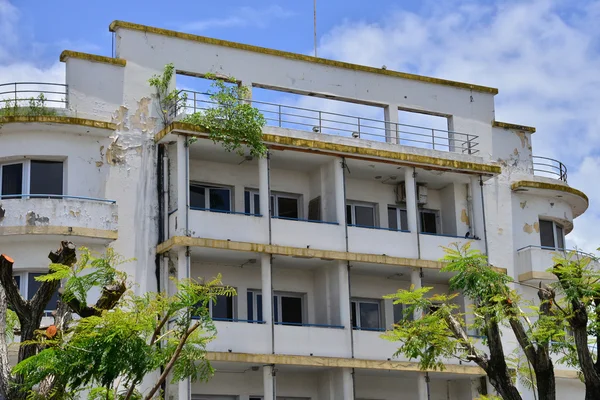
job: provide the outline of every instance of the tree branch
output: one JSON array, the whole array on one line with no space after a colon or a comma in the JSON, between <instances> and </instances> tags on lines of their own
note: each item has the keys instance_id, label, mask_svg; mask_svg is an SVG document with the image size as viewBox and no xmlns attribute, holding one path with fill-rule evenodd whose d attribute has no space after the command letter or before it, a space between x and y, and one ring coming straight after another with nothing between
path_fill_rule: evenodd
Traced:
<instances>
[{"instance_id":1,"label":"tree branch","mask_svg":"<svg viewBox=\"0 0 600 400\"><path fill-rule=\"evenodd\" d=\"M486 370L488 367L488 361L485 355L481 355L473 344L469 340L468 336L463 327L453 315L449 314L445 319L451 332L453 333L453 337L459 341L463 346L465 346L469 354L467 357L470 361L473 361L479 365L482 369Z\"/></svg>"},{"instance_id":2,"label":"tree branch","mask_svg":"<svg viewBox=\"0 0 600 400\"><path fill-rule=\"evenodd\" d=\"M6 317L8 304L5 290L0 285L0 397L5 398L10 398L10 383L12 379L10 371L11 369L8 358L8 347L6 339Z\"/></svg>"},{"instance_id":3,"label":"tree branch","mask_svg":"<svg viewBox=\"0 0 600 400\"><path fill-rule=\"evenodd\" d=\"M153 396L158 390L167 377L173 367L179 356L186 342L189 337L200 325L200 320L193 325L185 332L181 338L179 343L173 355L164 369L163 372L144 400L150 400Z\"/></svg>"},{"instance_id":4,"label":"tree branch","mask_svg":"<svg viewBox=\"0 0 600 400\"><path fill-rule=\"evenodd\" d=\"M150 341L150 345L153 345L165 324L167 323L170 316L171 315L167 312L155 329L152 336Z\"/></svg>"},{"instance_id":5,"label":"tree branch","mask_svg":"<svg viewBox=\"0 0 600 400\"><path fill-rule=\"evenodd\" d=\"M125 282L120 282L115 284L102 287L101 297L97 301L95 305L89 306L81 303L78 299L74 298L70 299L67 303L73 312L84 318L92 316L100 316L104 310L110 310L114 308L126 290L126 286Z\"/></svg>"},{"instance_id":6,"label":"tree branch","mask_svg":"<svg viewBox=\"0 0 600 400\"><path fill-rule=\"evenodd\" d=\"M30 314L29 306L26 301L19 292L19 289L13 275L13 268L14 260L5 254L0 254L0 283L4 289L8 304L14 309L17 314Z\"/></svg>"}]
</instances>

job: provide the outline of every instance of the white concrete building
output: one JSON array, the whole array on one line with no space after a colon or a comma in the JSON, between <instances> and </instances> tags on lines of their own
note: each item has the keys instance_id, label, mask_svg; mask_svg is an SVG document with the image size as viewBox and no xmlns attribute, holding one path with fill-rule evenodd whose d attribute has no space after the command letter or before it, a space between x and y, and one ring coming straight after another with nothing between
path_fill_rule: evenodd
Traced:
<instances>
[{"instance_id":1,"label":"white concrete building","mask_svg":"<svg viewBox=\"0 0 600 400\"><path fill-rule=\"evenodd\" d=\"M225 283L237 288L238 296L212 306L219 334L207 354L218 371L209 382L168 386L167 399L370 399L445 400L471 399L489 390L480 368L448 359L446 371L423 373L416 362L393 356L399 345L380 339L381 332L391 327L403 310L381 296L412 285L433 286L438 293L448 291L448 276L439 272L443 245L470 242L517 281L535 283L546 278L553 250L564 248L564 236L573 229L573 220L588 208L587 196L567 184L566 170L560 162L533 157L531 142L533 128L494 121L494 99L497 89L339 62L115 21L109 26L114 35L114 59L65 50L60 59L66 63L66 86L12 84L0 87L19 97L24 90L44 91L57 102L59 116L4 119L0 134L0 246L10 249L24 294L34 285L33 275L46 269L46 254L62 237L98 250L111 246L126 258L137 258L128 266L140 292L165 288L171 276L212 278L221 272ZM205 94L191 90L206 84L202 76L209 72L232 77L252 89L252 102L269 119L263 135L270 157L257 160L226 152L191 126L176 122L164 128L148 78L161 72L167 63L173 63L178 73L171 86L188 91L187 113L207 106ZM558 365L558 397L583 398L583 388L573 372ZM506 335L508 350L516 346ZM307 104L323 104L322 108L303 107ZM192 144L187 139L193 135L200 138ZM459 297L462 308L469 300ZM412 121L425 120L421 128Z\"/></svg>"}]
</instances>

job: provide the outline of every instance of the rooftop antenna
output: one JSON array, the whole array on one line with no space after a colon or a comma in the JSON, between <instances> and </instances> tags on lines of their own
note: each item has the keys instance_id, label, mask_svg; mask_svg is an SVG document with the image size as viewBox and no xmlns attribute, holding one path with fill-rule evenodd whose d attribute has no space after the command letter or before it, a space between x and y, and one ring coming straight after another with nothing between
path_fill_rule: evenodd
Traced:
<instances>
[{"instance_id":1,"label":"rooftop antenna","mask_svg":"<svg viewBox=\"0 0 600 400\"><path fill-rule=\"evenodd\" d=\"M316 0L314 0L313 4L314 18L314 56L317 57L317 23L316 4Z\"/></svg>"}]
</instances>

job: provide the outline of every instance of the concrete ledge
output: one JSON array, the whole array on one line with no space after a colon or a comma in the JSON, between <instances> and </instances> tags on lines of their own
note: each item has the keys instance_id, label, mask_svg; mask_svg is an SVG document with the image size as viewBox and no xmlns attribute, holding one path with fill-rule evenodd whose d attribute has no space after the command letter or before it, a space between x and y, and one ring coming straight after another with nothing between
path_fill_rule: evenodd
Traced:
<instances>
[{"instance_id":1,"label":"concrete ledge","mask_svg":"<svg viewBox=\"0 0 600 400\"><path fill-rule=\"evenodd\" d=\"M75 58L89 61L93 62L109 64L118 66L122 67L126 66L126 60L122 59L103 56L86 53L73 51L69 50L64 50L60 56L60 61L63 62L70 58Z\"/></svg>"},{"instance_id":2,"label":"concrete ledge","mask_svg":"<svg viewBox=\"0 0 600 400\"><path fill-rule=\"evenodd\" d=\"M556 281L557 277L553 274L549 272L541 271L529 271L518 276L518 281L521 282L525 282L531 280L539 280Z\"/></svg>"},{"instance_id":3,"label":"concrete ledge","mask_svg":"<svg viewBox=\"0 0 600 400\"><path fill-rule=\"evenodd\" d=\"M353 368L379 370L403 371L416 372L423 372L417 362L385 361L329 357L268 354L233 353L225 352L207 352L207 359L211 361L231 362L259 364L293 365L336 368ZM443 371L428 370L431 372L479 376L484 376L485 372L479 366L468 366L462 365L446 364Z\"/></svg>"},{"instance_id":4,"label":"concrete ledge","mask_svg":"<svg viewBox=\"0 0 600 400\"><path fill-rule=\"evenodd\" d=\"M492 125L494 127L513 130L528 131L526 132L535 133L537 128L533 127L527 126L508 123L498 121L494 121L493 120Z\"/></svg>"},{"instance_id":5,"label":"concrete ledge","mask_svg":"<svg viewBox=\"0 0 600 400\"><path fill-rule=\"evenodd\" d=\"M14 123L47 123L56 124L77 125L95 128L115 131L117 127L116 124L102 121L55 115L51 116L14 116L0 117L0 125Z\"/></svg>"},{"instance_id":6,"label":"concrete ledge","mask_svg":"<svg viewBox=\"0 0 600 400\"><path fill-rule=\"evenodd\" d=\"M54 226L9 226L5 227L0 227L0 236L29 235L49 235L72 236L86 237L109 240L116 240L118 237L118 232L109 230L76 227Z\"/></svg>"},{"instance_id":7,"label":"concrete ledge","mask_svg":"<svg viewBox=\"0 0 600 400\"><path fill-rule=\"evenodd\" d=\"M333 67L378 74L390 76L398 78L419 81L426 83L449 86L469 90L473 90L494 95L498 93L498 89L494 88L461 82L429 77L377 68L309 56L307 55L294 53L250 45L211 38L154 27L147 26L124 21L114 20L109 27L109 31L115 32L119 29L124 29L135 30L148 33L197 42L218 46L226 47L268 55L325 65Z\"/></svg>"},{"instance_id":8,"label":"concrete ledge","mask_svg":"<svg viewBox=\"0 0 600 400\"><path fill-rule=\"evenodd\" d=\"M334 251L306 248L299 248L288 246L284 246L222 240L203 238L198 238L183 236L175 236L158 245L156 249L157 253L162 254L176 247L200 247L227 250L261 253L302 258L317 258L331 260L351 261L377 264L412 267L439 270L444 266L444 262L419 259L396 257L373 254ZM506 269L494 267L498 271L506 273Z\"/></svg>"},{"instance_id":9,"label":"concrete ledge","mask_svg":"<svg viewBox=\"0 0 600 400\"><path fill-rule=\"evenodd\" d=\"M518 181L511 184L512 191L520 191L532 194L536 194L542 196L552 197L556 196L560 197L572 207L573 211L573 216L577 217L585 212L589 206L589 198L582 192L565 184L557 180L553 180L562 183L551 183L540 180L536 176L536 180L531 181L527 180Z\"/></svg>"},{"instance_id":10,"label":"concrete ledge","mask_svg":"<svg viewBox=\"0 0 600 400\"><path fill-rule=\"evenodd\" d=\"M315 152L337 156L343 155L349 158L368 160L377 160L399 165L422 166L440 170L455 171L461 171L489 175L501 174L501 167L497 165L471 162L416 154L377 149L369 147L354 146L315 140L290 137L271 134L263 134L263 140L274 149L280 149ZM159 142L167 135L176 131L180 134L206 139L208 137L206 131L201 127L191 124L179 122L174 122L155 135L155 142Z\"/></svg>"}]
</instances>

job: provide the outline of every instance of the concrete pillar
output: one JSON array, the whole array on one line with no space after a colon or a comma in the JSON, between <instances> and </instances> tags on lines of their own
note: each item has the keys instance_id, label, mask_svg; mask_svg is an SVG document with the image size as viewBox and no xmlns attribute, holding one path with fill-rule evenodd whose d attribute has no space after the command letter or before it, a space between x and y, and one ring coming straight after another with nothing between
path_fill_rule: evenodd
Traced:
<instances>
[{"instance_id":1,"label":"concrete pillar","mask_svg":"<svg viewBox=\"0 0 600 400\"><path fill-rule=\"evenodd\" d=\"M422 286L421 269L417 268L413 268L411 271L411 286L414 286L414 290L416 290L422 288ZM422 310L415 310L414 313L413 318L416 319L420 319L422 315Z\"/></svg>"},{"instance_id":2,"label":"concrete pillar","mask_svg":"<svg viewBox=\"0 0 600 400\"><path fill-rule=\"evenodd\" d=\"M186 255L187 251L187 247L182 247L177 250L177 280L187 279L190 277L190 273L189 269L188 260Z\"/></svg>"},{"instance_id":3,"label":"concrete pillar","mask_svg":"<svg viewBox=\"0 0 600 400\"><path fill-rule=\"evenodd\" d=\"M191 398L190 384L190 380L189 379L185 379L185 380L179 382L178 385L178 396L177 398L181 400L186 400Z\"/></svg>"},{"instance_id":4,"label":"concrete pillar","mask_svg":"<svg viewBox=\"0 0 600 400\"><path fill-rule=\"evenodd\" d=\"M395 144L399 143L399 132L398 124L399 120L398 115L398 105L389 105L384 108L384 118L386 122L386 142Z\"/></svg>"},{"instance_id":5,"label":"concrete pillar","mask_svg":"<svg viewBox=\"0 0 600 400\"><path fill-rule=\"evenodd\" d=\"M347 331L350 335L351 323L350 300L351 295L349 289L349 279L347 263L339 260L337 267L338 272L339 290L338 297L339 295L339 307L340 323Z\"/></svg>"},{"instance_id":6,"label":"concrete pillar","mask_svg":"<svg viewBox=\"0 0 600 400\"><path fill-rule=\"evenodd\" d=\"M271 265L271 260L269 254L261 254L261 276L262 308L263 319L267 325L271 325L273 321L272 318L272 297Z\"/></svg>"},{"instance_id":7,"label":"concrete pillar","mask_svg":"<svg viewBox=\"0 0 600 400\"><path fill-rule=\"evenodd\" d=\"M259 180L259 192L260 212L263 218L269 218L270 214L269 213L270 200L269 199L270 195L269 186L269 171L268 164L269 162L268 157L259 158L258 162Z\"/></svg>"},{"instance_id":8,"label":"concrete pillar","mask_svg":"<svg viewBox=\"0 0 600 400\"><path fill-rule=\"evenodd\" d=\"M341 372L342 372L342 384L343 386L342 391L344 400L354 400L354 387L353 380L352 369L348 368L343 368Z\"/></svg>"},{"instance_id":9,"label":"concrete pillar","mask_svg":"<svg viewBox=\"0 0 600 400\"><path fill-rule=\"evenodd\" d=\"M428 400L428 394L427 379L429 379L425 373L418 373L417 384L417 395L416 399L419 400Z\"/></svg>"},{"instance_id":10,"label":"concrete pillar","mask_svg":"<svg viewBox=\"0 0 600 400\"><path fill-rule=\"evenodd\" d=\"M479 176L474 176L470 178L470 182L472 205L473 215L470 216L471 220L471 225L473 229L472 236L478 236L481 240L485 240L484 231L483 212L484 214L482 199L481 195L482 191L479 180Z\"/></svg>"},{"instance_id":11,"label":"concrete pillar","mask_svg":"<svg viewBox=\"0 0 600 400\"><path fill-rule=\"evenodd\" d=\"M416 191L415 178L413 175L414 169L409 167L405 168L405 179L406 201L408 228L411 233L416 234L418 233L418 211L416 197Z\"/></svg>"},{"instance_id":12,"label":"concrete pillar","mask_svg":"<svg viewBox=\"0 0 600 400\"><path fill-rule=\"evenodd\" d=\"M276 400L275 389L275 381L273 371L275 366L271 365L264 365L263 368L263 400Z\"/></svg>"},{"instance_id":13,"label":"concrete pillar","mask_svg":"<svg viewBox=\"0 0 600 400\"><path fill-rule=\"evenodd\" d=\"M467 326L471 326L474 322L473 307L474 303L472 299L466 296L463 297L463 301L465 316L465 322ZM468 328L466 332L470 335L476 335L477 331L476 330L472 328Z\"/></svg>"},{"instance_id":14,"label":"concrete pillar","mask_svg":"<svg viewBox=\"0 0 600 400\"><path fill-rule=\"evenodd\" d=\"M333 160L334 164L334 175L335 199L336 221L341 225L346 224L346 212L344 187L345 185L344 181L343 158L337 158Z\"/></svg>"},{"instance_id":15,"label":"concrete pillar","mask_svg":"<svg viewBox=\"0 0 600 400\"><path fill-rule=\"evenodd\" d=\"M185 135L178 135L177 140L177 203L178 231L183 232L184 236L189 234L188 216L189 194L188 163L188 149Z\"/></svg>"}]
</instances>

